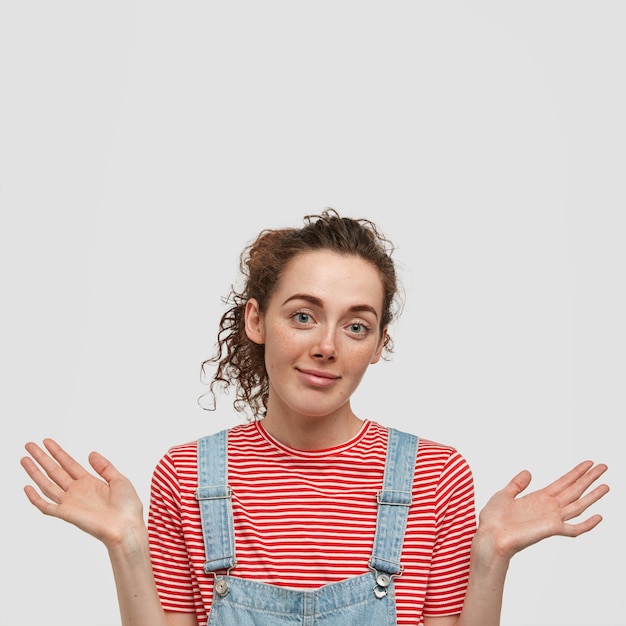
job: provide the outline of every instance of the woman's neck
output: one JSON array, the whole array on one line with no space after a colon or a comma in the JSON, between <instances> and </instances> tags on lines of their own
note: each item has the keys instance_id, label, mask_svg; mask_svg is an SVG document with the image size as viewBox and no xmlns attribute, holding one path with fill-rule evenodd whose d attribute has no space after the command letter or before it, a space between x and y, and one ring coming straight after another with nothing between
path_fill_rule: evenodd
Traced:
<instances>
[{"instance_id":1,"label":"woman's neck","mask_svg":"<svg viewBox=\"0 0 626 626\"><path fill-rule=\"evenodd\" d=\"M284 445L299 450L323 450L343 444L356 436L362 427L363 423L351 410L328 416L318 416L286 415L280 412L272 412L269 407L267 414L263 419L263 427L271 436Z\"/></svg>"}]
</instances>

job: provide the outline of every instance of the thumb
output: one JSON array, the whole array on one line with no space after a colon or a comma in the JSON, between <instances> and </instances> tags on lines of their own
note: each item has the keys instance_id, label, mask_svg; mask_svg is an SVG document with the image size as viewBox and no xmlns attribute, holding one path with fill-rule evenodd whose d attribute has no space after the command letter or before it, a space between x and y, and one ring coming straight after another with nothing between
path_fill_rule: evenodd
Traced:
<instances>
[{"instance_id":1,"label":"thumb","mask_svg":"<svg viewBox=\"0 0 626 626\"><path fill-rule=\"evenodd\" d=\"M505 488L505 491L509 492L513 497L517 496L523 491L527 488L531 481L532 477L531 473L527 470L523 470L514 477L511 480Z\"/></svg>"},{"instance_id":2,"label":"thumb","mask_svg":"<svg viewBox=\"0 0 626 626\"><path fill-rule=\"evenodd\" d=\"M109 460L98 452L94 451L90 453L88 458L91 466L108 484L120 476L119 472Z\"/></svg>"}]
</instances>

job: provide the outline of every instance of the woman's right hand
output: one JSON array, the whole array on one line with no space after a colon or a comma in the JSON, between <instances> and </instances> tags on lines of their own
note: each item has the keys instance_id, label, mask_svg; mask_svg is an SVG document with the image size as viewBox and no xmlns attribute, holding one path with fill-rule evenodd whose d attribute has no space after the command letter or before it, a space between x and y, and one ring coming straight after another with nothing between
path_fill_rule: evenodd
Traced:
<instances>
[{"instance_id":1,"label":"woman's right hand","mask_svg":"<svg viewBox=\"0 0 626 626\"><path fill-rule=\"evenodd\" d=\"M45 450L31 441L24 446L30 455L21 459L22 466L39 489L41 494L30 484L23 489L31 503L44 514L67 521L100 540L110 549L120 547L128 536L141 528L145 528L142 503L130 481L117 470L111 462L97 452L89 454L89 463L98 476L89 472L52 439L44 439Z\"/></svg>"}]
</instances>

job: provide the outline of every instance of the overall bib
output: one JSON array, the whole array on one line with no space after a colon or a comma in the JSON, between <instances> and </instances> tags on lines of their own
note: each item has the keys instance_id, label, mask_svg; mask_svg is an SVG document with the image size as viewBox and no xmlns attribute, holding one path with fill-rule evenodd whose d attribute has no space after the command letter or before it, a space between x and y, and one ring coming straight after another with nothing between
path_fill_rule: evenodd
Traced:
<instances>
[{"instance_id":1,"label":"overall bib","mask_svg":"<svg viewBox=\"0 0 626 626\"><path fill-rule=\"evenodd\" d=\"M376 495L378 506L376 528L372 554L368 564L371 571L312 590L299 590L231 576L228 571L236 565L234 526L230 489L227 474L227 429L198 440L198 487L196 495L200 506L206 556L204 569L215 576L214 594L207 626L368 626L396 626L396 604L393 578L402 573L400 558L412 496L412 488L418 441L416 436L390 428L382 489Z\"/></svg>"}]
</instances>

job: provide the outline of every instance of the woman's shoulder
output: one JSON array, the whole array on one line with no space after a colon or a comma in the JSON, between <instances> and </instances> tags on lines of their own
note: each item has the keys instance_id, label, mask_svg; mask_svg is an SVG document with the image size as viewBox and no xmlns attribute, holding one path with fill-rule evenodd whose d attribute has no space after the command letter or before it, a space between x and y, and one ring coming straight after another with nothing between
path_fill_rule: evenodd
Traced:
<instances>
[{"instance_id":1,"label":"woman's shoulder","mask_svg":"<svg viewBox=\"0 0 626 626\"><path fill-rule=\"evenodd\" d=\"M395 429L417 437L418 441L416 468L416 473L422 472L427 468L432 472L456 472L471 473L469 465L462 453L453 445L441 442L432 438L424 437L409 432L400 428ZM375 422L372 426L377 430L386 428Z\"/></svg>"},{"instance_id":2,"label":"woman's shoulder","mask_svg":"<svg viewBox=\"0 0 626 626\"><path fill-rule=\"evenodd\" d=\"M400 433L417 437L418 441L418 447L419 451L424 451L433 454L442 454L446 455L455 454L460 454L455 446L448 444L426 437L421 436L417 433L409 431L403 428L384 426L378 422L372 420L369 424L370 432L379 435L382 433L386 433L392 428Z\"/></svg>"},{"instance_id":3,"label":"woman's shoulder","mask_svg":"<svg viewBox=\"0 0 626 626\"><path fill-rule=\"evenodd\" d=\"M245 436L246 431L255 430L254 424L248 423L234 426L230 428L215 432L207 435L203 435L196 439L176 444L169 447L163 457L177 462L191 459L195 462L197 460L198 448L198 441L206 437L219 434L223 432L228 433L229 435L233 434L237 436Z\"/></svg>"},{"instance_id":4,"label":"woman's shoulder","mask_svg":"<svg viewBox=\"0 0 626 626\"><path fill-rule=\"evenodd\" d=\"M421 437L419 440L419 450L422 452L426 452L430 454L442 454L447 455L456 454L460 454L456 447L450 444L443 443L432 439Z\"/></svg>"}]
</instances>

